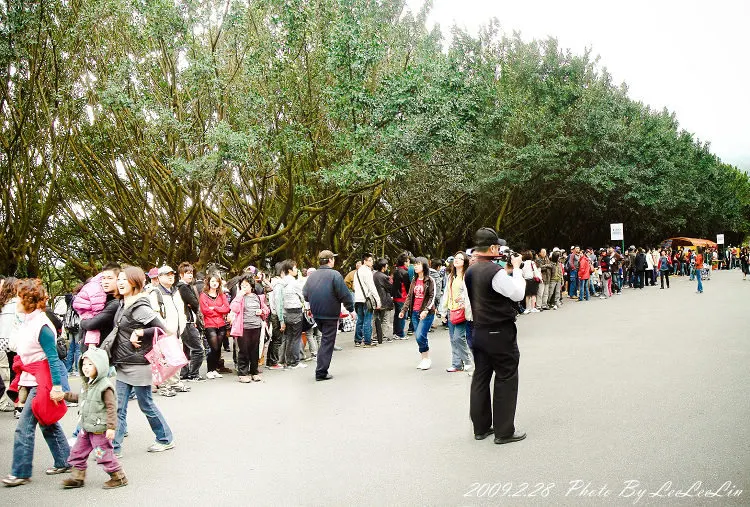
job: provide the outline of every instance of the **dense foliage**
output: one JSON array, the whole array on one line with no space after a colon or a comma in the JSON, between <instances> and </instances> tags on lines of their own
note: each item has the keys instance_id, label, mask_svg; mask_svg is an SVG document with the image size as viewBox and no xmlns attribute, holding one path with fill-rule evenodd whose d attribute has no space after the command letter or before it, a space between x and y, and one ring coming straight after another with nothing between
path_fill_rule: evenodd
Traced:
<instances>
[{"instance_id":1,"label":"dense foliage","mask_svg":"<svg viewBox=\"0 0 750 507\"><path fill-rule=\"evenodd\" d=\"M66 266L66 273L84 277L102 260L121 260L145 266L188 259L202 266L214 261L234 269L287 257L309 262L320 248L330 248L352 258L365 250L388 255L402 249L443 256L469 244L472 229L491 224L517 246L608 242L609 222L624 222L628 243L653 243L673 235L711 236L723 231L733 243L750 231L750 185L745 174L721 162L705 145L680 128L674 115L631 100L589 54L577 55L559 48L555 39L529 42L500 33L492 22L476 38L456 29L447 49L438 30L426 28L425 11L412 16L400 0L50 0L39 2L1 0L0 5L0 178L0 273L33 274Z\"/></svg>"}]
</instances>

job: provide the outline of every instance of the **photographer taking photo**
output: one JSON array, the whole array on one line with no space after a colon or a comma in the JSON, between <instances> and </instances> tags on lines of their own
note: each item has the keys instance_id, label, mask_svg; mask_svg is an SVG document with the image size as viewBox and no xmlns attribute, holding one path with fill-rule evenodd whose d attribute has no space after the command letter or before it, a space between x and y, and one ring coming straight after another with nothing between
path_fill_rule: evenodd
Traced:
<instances>
[{"instance_id":1,"label":"photographer taking photo","mask_svg":"<svg viewBox=\"0 0 750 507\"><path fill-rule=\"evenodd\" d=\"M497 233L491 228L481 228L475 234L475 245L473 255L477 261L467 269L465 280L473 315L473 350L475 361L475 370L472 379L470 399L470 415L474 429L475 439L482 440L494 433L496 445L519 441L526 437L526 433L516 430L514 425L518 388L518 366L520 357L517 345L516 313L515 304L524 297L526 283L521 272L522 257L507 250L506 242L498 237ZM495 373L493 401L490 398L490 382ZM504 268L493 261L498 259L505 262Z\"/></svg>"}]
</instances>

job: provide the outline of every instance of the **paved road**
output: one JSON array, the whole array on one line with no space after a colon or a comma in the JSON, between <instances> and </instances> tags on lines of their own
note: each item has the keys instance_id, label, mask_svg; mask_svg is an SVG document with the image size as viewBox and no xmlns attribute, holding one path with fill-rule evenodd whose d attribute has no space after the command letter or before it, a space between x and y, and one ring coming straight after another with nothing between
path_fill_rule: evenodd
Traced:
<instances>
[{"instance_id":1,"label":"paved road","mask_svg":"<svg viewBox=\"0 0 750 507\"><path fill-rule=\"evenodd\" d=\"M99 488L107 476L92 463L87 488L69 491L58 490L59 477L45 477L41 470L51 464L49 453L38 432L34 480L30 485L2 491L3 505L76 505L235 505L241 501L261 505L490 505L497 504L627 505L636 503L636 490L646 490L637 505L750 505L750 383L747 376L750 359L747 307L750 285L736 271L716 273L701 296L685 279L674 279L672 289L629 290L609 301L571 302L559 310L519 318L520 388L517 423L529 436L521 443L497 446L490 440L474 442L468 416L469 376L445 373L451 355L446 332L438 331L429 336L435 365L429 372L417 371L418 354L414 340L392 343L373 349L354 349L350 333L339 335L345 350L334 354L333 381L314 383L312 369L266 372L263 384L239 384L234 376L194 386L193 392L158 401L176 436L176 449L160 454L145 453L153 437L137 407L132 403L123 464L131 485L106 493ZM714 491L730 481L723 494L744 490L737 498L653 497L688 490L695 481ZM0 414L0 463L9 471L14 423L10 414ZM73 416L63 420L67 432L74 428Z\"/></svg>"}]
</instances>

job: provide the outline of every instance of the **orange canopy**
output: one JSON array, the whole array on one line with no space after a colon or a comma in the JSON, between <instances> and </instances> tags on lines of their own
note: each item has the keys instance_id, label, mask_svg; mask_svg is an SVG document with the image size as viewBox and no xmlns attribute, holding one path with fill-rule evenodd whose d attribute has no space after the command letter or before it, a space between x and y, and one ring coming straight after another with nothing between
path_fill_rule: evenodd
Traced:
<instances>
[{"instance_id":1,"label":"orange canopy","mask_svg":"<svg viewBox=\"0 0 750 507\"><path fill-rule=\"evenodd\" d=\"M672 248L684 246L696 246L715 248L717 247L717 244L713 241L706 239L683 237L677 237L667 240Z\"/></svg>"}]
</instances>

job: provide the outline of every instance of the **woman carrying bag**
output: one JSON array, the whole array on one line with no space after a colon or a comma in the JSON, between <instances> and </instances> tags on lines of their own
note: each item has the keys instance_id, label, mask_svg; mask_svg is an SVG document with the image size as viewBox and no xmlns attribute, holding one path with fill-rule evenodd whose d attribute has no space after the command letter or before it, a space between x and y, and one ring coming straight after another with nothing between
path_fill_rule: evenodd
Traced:
<instances>
[{"instance_id":1,"label":"woman carrying bag","mask_svg":"<svg viewBox=\"0 0 750 507\"><path fill-rule=\"evenodd\" d=\"M29 483L32 471L36 427L39 423L44 438L54 459L54 466L46 471L47 476L71 471L67 461L71 450L59 421L66 411L60 377L61 368L56 346L56 331L45 314L46 303L49 298L39 279L20 281L17 288L18 302L17 311L23 320L14 333L17 356L14 362L18 374L9 388L10 393L17 393L22 402L25 396L25 403L15 431L11 474L1 481L7 488Z\"/></svg>"},{"instance_id":2,"label":"woman carrying bag","mask_svg":"<svg viewBox=\"0 0 750 507\"><path fill-rule=\"evenodd\" d=\"M471 311L468 299L468 295L464 280L464 275L468 262L467 255L462 250L455 254L445 291L441 303L440 314L447 315L447 319L452 353L452 366L446 369L447 372L457 372L471 369L472 363L466 337L466 326L467 320L471 320Z\"/></svg>"},{"instance_id":3,"label":"woman carrying bag","mask_svg":"<svg viewBox=\"0 0 750 507\"><path fill-rule=\"evenodd\" d=\"M121 448L127 425L127 415L129 396L134 391L141 412L145 415L156 438L156 442L148 448L148 452L159 452L174 448L174 442L171 430L152 398L152 371L150 363L145 356L153 349L153 341L159 330L164 330L164 324L152 308L148 294L143 291L145 280L145 273L139 267L126 267L118 275L117 286L122 299L115 317L115 328L102 344L102 348L108 351L117 374L116 387L118 424L113 445L117 458L122 456Z\"/></svg>"}]
</instances>

